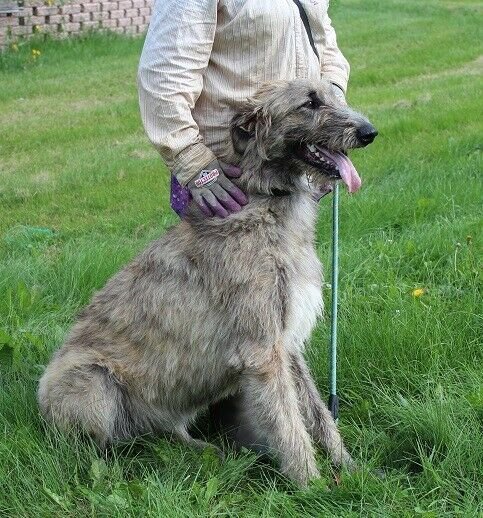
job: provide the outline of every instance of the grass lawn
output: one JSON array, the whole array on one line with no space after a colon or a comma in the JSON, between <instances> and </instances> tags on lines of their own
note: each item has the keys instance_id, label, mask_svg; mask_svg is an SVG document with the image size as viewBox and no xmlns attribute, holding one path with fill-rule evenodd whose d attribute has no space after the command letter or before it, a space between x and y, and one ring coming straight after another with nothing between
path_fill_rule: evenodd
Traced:
<instances>
[{"instance_id":1,"label":"grass lawn","mask_svg":"<svg viewBox=\"0 0 483 518\"><path fill-rule=\"evenodd\" d=\"M53 350L60 344L75 315L105 280L176 219L168 207L168 175L143 133L138 111L135 77L142 41L100 36L71 42L36 42L0 56L0 506L1 516L234 516L395 516L483 516L483 357L478 262L481 243L482 7L478 0L333 0L332 13L340 44L353 67L348 101L368 114L381 134L369 149L352 153L353 160L364 179L362 192L341 198L340 426L348 446L363 468L354 475L344 474L336 486L324 456L320 455L322 479L303 492L290 485L273 467L261 465L251 453L232 454L221 464L209 450L201 453L158 439L147 439L100 456L92 445L43 429L36 406L36 384ZM327 321L321 322L308 348L310 363L322 394L327 395ZM321 257L329 265L330 200L324 199L319 209L318 244ZM382 467L387 472L384 480L372 476L372 469ZM412 292L419 287L425 291L417 298ZM34 61L32 49L42 54Z\"/></svg>"}]
</instances>

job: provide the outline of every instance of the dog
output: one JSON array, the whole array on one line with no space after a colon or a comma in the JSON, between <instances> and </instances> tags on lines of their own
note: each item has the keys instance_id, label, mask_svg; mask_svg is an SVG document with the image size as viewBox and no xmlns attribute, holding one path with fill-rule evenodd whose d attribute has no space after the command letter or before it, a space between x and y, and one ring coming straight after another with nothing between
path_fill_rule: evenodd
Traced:
<instances>
[{"instance_id":1,"label":"dog","mask_svg":"<svg viewBox=\"0 0 483 518\"><path fill-rule=\"evenodd\" d=\"M304 345L322 311L322 268L313 245L317 208L313 189L325 190L335 181L342 180L352 192L360 186L360 178L345 153L348 149L366 146L378 133L367 119L338 100L330 83L299 80L267 84L241 106L231 123L231 143L224 159L240 166L244 173L235 183L249 196L249 202L240 212L225 218L205 218L193 203L184 218L106 283L80 315L61 348L56 352L39 382L38 399L42 417L64 430L80 429L92 436L101 447L145 433L167 433L191 445L204 448L208 444L192 437L188 429L202 411L227 398L236 398L238 419L250 428L251 435L268 447L278 459L283 473L302 487L319 475L314 454L314 442L325 448L334 466L354 466L335 423L320 396L303 357Z\"/></svg>"}]
</instances>

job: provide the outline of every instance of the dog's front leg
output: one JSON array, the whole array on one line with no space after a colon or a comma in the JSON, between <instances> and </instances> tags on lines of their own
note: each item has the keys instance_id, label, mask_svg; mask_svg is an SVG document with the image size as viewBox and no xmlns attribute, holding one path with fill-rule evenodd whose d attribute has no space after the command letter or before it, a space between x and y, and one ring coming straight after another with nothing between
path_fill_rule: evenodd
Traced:
<instances>
[{"instance_id":1,"label":"dog's front leg","mask_svg":"<svg viewBox=\"0 0 483 518\"><path fill-rule=\"evenodd\" d=\"M257 428L258 434L266 438L269 447L280 459L282 471L289 477L304 487L309 480L319 476L315 461L313 446L298 405L296 387L290 367L290 361L282 347L274 347L269 359L247 369L242 379L242 393L244 401L244 409L250 422Z\"/></svg>"},{"instance_id":2,"label":"dog's front leg","mask_svg":"<svg viewBox=\"0 0 483 518\"><path fill-rule=\"evenodd\" d=\"M322 400L303 357L301 353L293 353L290 357L291 368L296 385L298 395L299 405L307 427L313 439L321 445L328 453L334 466L345 466L349 468L355 467L355 464L350 455L345 448L336 424L329 410Z\"/></svg>"}]
</instances>

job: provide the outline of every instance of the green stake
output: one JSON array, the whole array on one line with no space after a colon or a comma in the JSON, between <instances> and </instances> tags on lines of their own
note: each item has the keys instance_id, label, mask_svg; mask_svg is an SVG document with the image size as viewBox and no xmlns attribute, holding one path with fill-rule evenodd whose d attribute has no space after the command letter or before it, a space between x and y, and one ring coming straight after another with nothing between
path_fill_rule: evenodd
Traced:
<instances>
[{"instance_id":1,"label":"green stake","mask_svg":"<svg viewBox=\"0 0 483 518\"><path fill-rule=\"evenodd\" d=\"M333 212L332 231L332 305L331 325L329 355L330 359L330 367L329 371L330 379L329 409L336 422L338 418L339 403L337 393L337 339L338 283L338 215L339 193L339 186L337 181L334 186L332 212Z\"/></svg>"}]
</instances>

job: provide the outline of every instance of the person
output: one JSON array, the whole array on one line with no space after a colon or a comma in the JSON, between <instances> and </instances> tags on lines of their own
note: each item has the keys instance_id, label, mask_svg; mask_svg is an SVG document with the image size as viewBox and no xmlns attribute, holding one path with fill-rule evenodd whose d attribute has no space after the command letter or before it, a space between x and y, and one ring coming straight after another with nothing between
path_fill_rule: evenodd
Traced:
<instances>
[{"instance_id":1,"label":"person","mask_svg":"<svg viewBox=\"0 0 483 518\"><path fill-rule=\"evenodd\" d=\"M264 82L300 78L318 79L322 76L333 84L338 96L344 102L350 67L338 47L335 32L328 14L328 0L157 0L141 56L138 73L138 85L141 116L147 135L161 155L171 172L171 206L181 217L192 199L206 216L225 217L240 210L247 202L247 197L231 180L243 174L238 167L224 162L229 144L229 125L238 103L253 95Z\"/></svg>"}]
</instances>

